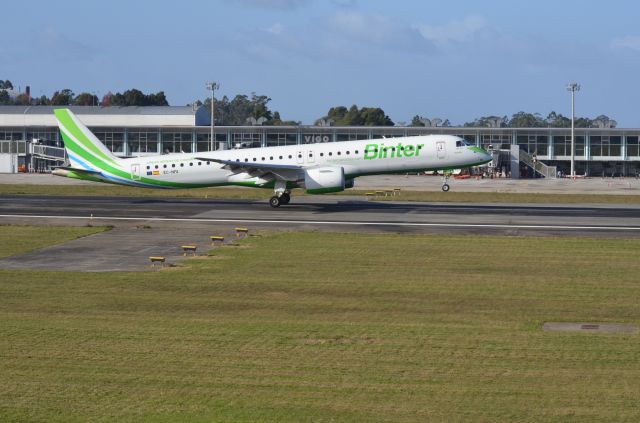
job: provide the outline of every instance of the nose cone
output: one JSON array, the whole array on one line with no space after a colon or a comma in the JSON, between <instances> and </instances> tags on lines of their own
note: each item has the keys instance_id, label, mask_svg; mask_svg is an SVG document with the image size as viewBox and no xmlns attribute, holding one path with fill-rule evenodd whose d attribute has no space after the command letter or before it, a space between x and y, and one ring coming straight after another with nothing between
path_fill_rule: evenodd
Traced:
<instances>
[{"instance_id":1,"label":"nose cone","mask_svg":"<svg viewBox=\"0 0 640 423\"><path fill-rule=\"evenodd\" d=\"M475 154L473 155L477 155L479 163L480 162L485 163L489 162L493 160L493 157L488 152L483 149L479 147L474 146L470 146L469 149L470 150Z\"/></svg>"}]
</instances>

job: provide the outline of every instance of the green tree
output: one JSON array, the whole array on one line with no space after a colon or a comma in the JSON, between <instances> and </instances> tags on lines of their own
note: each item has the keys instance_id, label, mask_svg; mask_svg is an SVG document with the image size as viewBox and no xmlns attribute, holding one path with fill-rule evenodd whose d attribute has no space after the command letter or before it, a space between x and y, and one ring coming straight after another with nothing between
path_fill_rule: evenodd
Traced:
<instances>
[{"instance_id":1,"label":"green tree","mask_svg":"<svg viewBox=\"0 0 640 423\"><path fill-rule=\"evenodd\" d=\"M35 99L35 105L50 105L51 103L50 99L45 96L46 95L41 95L41 96Z\"/></svg>"},{"instance_id":2,"label":"green tree","mask_svg":"<svg viewBox=\"0 0 640 423\"><path fill-rule=\"evenodd\" d=\"M14 88L12 83L8 80L0 80L0 90L13 90Z\"/></svg>"},{"instance_id":3,"label":"green tree","mask_svg":"<svg viewBox=\"0 0 640 423\"><path fill-rule=\"evenodd\" d=\"M6 89L2 89L1 91L0 89L0 105L9 105L11 104L11 100L9 95Z\"/></svg>"},{"instance_id":4,"label":"green tree","mask_svg":"<svg viewBox=\"0 0 640 423\"><path fill-rule=\"evenodd\" d=\"M336 122L337 125L348 126L360 126L363 124L363 120L358 108L355 104L350 107L348 111L342 120Z\"/></svg>"},{"instance_id":5,"label":"green tree","mask_svg":"<svg viewBox=\"0 0 640 423\"><path fill-rule=\"evenodd\" d=\"M575 119L575 127L582 128L588 128L593 126L593 120L588 118L583 117L579 117ZM569 125L570 127L570 122Z\"/></svg>"},{"instance_id":6,"label":"green tree","mask_svg":"<svg viewBox=\"0 0 640 423\"><path fill-rule=\"evenodd\" d=\"M368 126L393 126L394 124L388 116L384 112L381 108L373 108L363 107L360 111L361 120L363 125Z\"/></svg>"},{"instance_id":7,"label":"green tree","mask_svg":"<svg viewBox=\"0 0 640 423\"><path fill-rule=\"evenodd\" d=\"M424 127L425 125L423 121L421 120L425 119L423 117L419 115L415 115L412 119L410 125L410 126L415 127Z\"/></svg>"},{"instance_id":8,"label":"green tree","mask_svg":"<svg viewBox=\"0 0 640 423\"><path fill-rule=\"evenodd\" d=\"M90 106L99 105L99 100L97 96L93 94L85 92L79 94L75 97L74 102L75 105L86 106Z\"/></svg>"},{"instance_id":9,"label":"green tree","mask_svg":"<svg viewBox=\"0 0 640 423\"><path fill-rule=\"evenodd\" d=\"M255 93L251 93L251 97L244 95L237 95L231 100L226 96L215 100L215 110L214 110L216 125L222 126L227 125L232 126L245 125L248 118L252 117L256 119L265 118L268 124L273 124L274 118L273 112L269 109L268 104L271 100L268 96L258 95ZM211 110L211 98L206 98L203 104L207 109Z\"/></svg>"},{"instance_id":10,"label":"green tree","mask_svg":"<svg viewBox=\"0 0 640 423\"><path fill-rule=\"evenodd\" d=\"M160 91L154 94L150 94L147 96L148 100L148 105L159 106L168 106L169 104L166 98L164 91Z\"/></svg>"},{"instance_id":11,"label":"green tree","mask_svg":"<svg viewBox=\"0 0 640 423\"><path fill-rule=\"evenodd\" d=\"M252 92L251 100L250 100L252 107L251 115L250 116L256 119L263 117L268 120L272 120L272 113L269 109L267 105L272 99L266 96L259 96Z\"/></svg>"},{"instance_id":12,"label":"green tree","mask_svg":"<svg viewBox=\"0 0 640 423\"><path fill-rule=\"evenodd\" d=\"M521 128L528 127L546 127L547 125L540 115L536 113L535 114L527 113L523 111L513 114L507 125L510 127Z\"/></svg>"},{"instance_id":13,"label":"green tree","mask_svg":"<svg viewBox=\"0 0 640 423\"><path fill-rule=\"evenodd\" d=\"M73 105L74 94L72 90L68 89L62 89L64 90L54 92L54 93L51 99L51 105Z\"/></svg>"},{"instance_id":14,"label":"green tree","mask_svg":"<svg viewBox=\"0 0 640 423\"><path fill-rule=\"evenodd\" d=\"M225 121L227 125L246 125L246 119L251 116L253 110L253 106L247 95L236 95L233 100L230 100L227 115Z\"/></svg>"},{"instance_id":15,"label":"green tree","mask_svg":"<svg viewBox=\"0 0 640 423\"><path fill-rule=\"evenodd\" d=\"M486 116L478 118L471 122L468 122L463 125L466 127L490 127L496 125L496 124L500 127L504 127L509 120L508 120L507 116L500 117L498 116L492 115L490 116Z\"/></svg>"},{"instance_id":16,"label":"green tree","mask_svg":"<svg viewBox=\"0 0 640 423\"><path fill-rule=\"evenodd\" d=\"M13 104L18 105L29 105L31 104L31 100L30 96L25 93L21 93L23 94L20 94L14 99Z\"/></svg>"},{"instance_id":17,"label":"green tree","mask_svg":"<svg viewBox=\"0 0 640 423\"><path fill-rule=\"evenodd\" d=\"M376 108L364 107L360 109L354 104L348 109L344 106L338 106L330 108L326 116L317 120L316 122L323 120L333 120L335 125L342 126L393 126L394 124L381 108Z\"/></svg>"},{"instance_id":18,"label":"green tree","mask_svg":"<svg viewBox=\"0 0 640 423\"><path fill-rule=\"evenodd\" d=\"M546 120L547 126L557 128L565 128L571 126L571 120L561 114L551 111L547 116Z\"/></svg>"},{"instance_id":19,"label":"green tree","mask_svg":"<svg viewBox=\"0 0 640 423\"><path fill-rule=\"evenodd\" d=\"M270 125L276 125L274 126L282 125L282 120L278 111L274 111L272 115L272 119L265 124Z\"/></svg>"},{"instance_id":20,"label":"green tree","mask_svg":"<svg viewBox=\"0 0 640 423\"><path fill-rule=\"evenodd\" d=\"M348 109L344 106L339 106L335 107L331 107L326 117L327 119L331 119L335 122L342 122L348 112Z\"/></svg>"},{"instance_id":21,"label":"green tree","mask_svg":"<svg viewBox=\"0 0 640 423\"><path fill-rule=\"evenodd\" d=\"M164 91L148 95L137 89L130 89L120 93L111 94L107 100L108 105L117 106L169 106Z\"/></svg>"}]
</instances>

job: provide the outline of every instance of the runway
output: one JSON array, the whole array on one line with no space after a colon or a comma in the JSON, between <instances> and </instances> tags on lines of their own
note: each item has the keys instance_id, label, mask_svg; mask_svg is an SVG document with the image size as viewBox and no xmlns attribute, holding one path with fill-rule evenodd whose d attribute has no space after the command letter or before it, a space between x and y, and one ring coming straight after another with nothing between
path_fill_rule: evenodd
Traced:
<instances>
[{"instance_id":1,"label":"runway","mask_svg":"<svg viewBox=\"0 0 640 423\"><path fill-rule=\"evenodd\" d=\"M161 198L101 197L3 196L0 200L0 224L95 226L112 225L113 230L0 260L0 269L35 269L77 271L132 271L149 270L148 257L159 255L167 258L168 262L174 264L183 260L180 245L199 245L200 251L210 249L209 235L223 235L228 239L234 239L234 228L238 226L249 227L252 233L299 230L316 231L503 235L520 236L574 236L640 238L640 207L619 205L466 204L367 201L359 197L337 196L305 196L294 198L292 204L273 210L266 201L173 199Z\"/></svg>"},{"instance_id":2,"label":"runway","mask_svg":"<svg viewBox=\"0 0 640 423\"><path fill-rule=\"evenodd\" d=\"M420 232L494 234L515 234L635 237L640 236L640 207L621 205L550 205L528 204L465 204L367 201L357 197L337 196L305 196L294 198L290 205L274 209L263 201L109 197L3 196L0 200L0 222L42 224L65 221L83 224L89 220L115 225L149 222L168 226L229 225L250 224L254 227L282 230L302 229L309 230Z\"/></svg>"}]
</instances>

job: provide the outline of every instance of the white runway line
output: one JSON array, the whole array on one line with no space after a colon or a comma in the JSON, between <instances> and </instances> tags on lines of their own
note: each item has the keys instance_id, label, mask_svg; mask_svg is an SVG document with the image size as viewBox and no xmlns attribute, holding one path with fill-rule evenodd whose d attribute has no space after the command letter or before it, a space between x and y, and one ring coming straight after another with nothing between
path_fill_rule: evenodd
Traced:
<instances>
[{"instance_id":1,"label":"white runway line","mask_svg":"<svg viewBox=\"0 0 640 423\"><path fill-rule=\"evenodd\" d=\"M387 226L410 227L432 227L455 228L480 228L503 229L564 230L594 230L617 231L640 231L640 227L628 226L589 226L567 225L533 225L511 224L475 224L453 223L430 223L408 222L377 222L355 221L329 221L295 220L237 219L191 218L165 218L143 217L112 217L90 216L68 216L34 215L6 214L0 217L30 219L72 219L93 220L146 221L171 222L198 222L221 223L246 223L269 224L303 224L326 225L359 226Z\"/></svg>"}]
</instances>

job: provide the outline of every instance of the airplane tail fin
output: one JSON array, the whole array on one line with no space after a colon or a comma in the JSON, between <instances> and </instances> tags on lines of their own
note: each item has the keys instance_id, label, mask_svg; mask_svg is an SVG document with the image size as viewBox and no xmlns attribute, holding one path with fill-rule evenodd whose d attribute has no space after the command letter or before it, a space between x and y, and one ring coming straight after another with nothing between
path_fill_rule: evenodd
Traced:
<instances>
[{"instance_id":1,"label":"airplane tail fin","mask_svg":"<svg viewBox=\"0 0 640 423\"><path fill-rule=\"evenodd\" d=\"M82 169L95 172L99 172L103 170L107 167L115 165L118 159L94 135L69 109L55 109L54 114L64 141L64 145L72 168Z\"/></svg>"}]
</instances>

